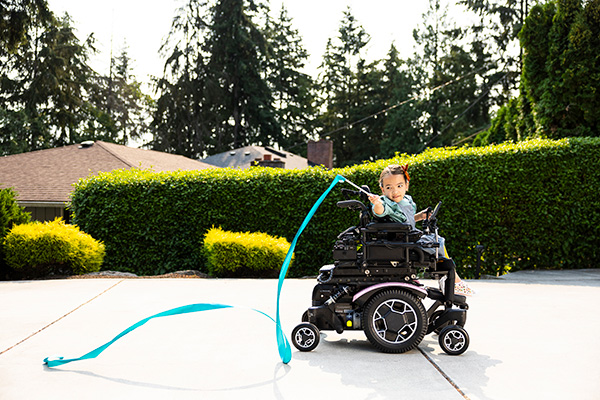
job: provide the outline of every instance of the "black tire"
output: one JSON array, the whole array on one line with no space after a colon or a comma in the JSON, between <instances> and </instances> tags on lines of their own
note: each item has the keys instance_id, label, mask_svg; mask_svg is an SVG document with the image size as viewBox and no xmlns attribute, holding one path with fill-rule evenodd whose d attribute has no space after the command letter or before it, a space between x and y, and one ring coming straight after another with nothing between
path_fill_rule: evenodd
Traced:
<instances>
[{"instance_id":1,"label":"black tire","mask_svg":"<svg viewBox=\"0 0 600 400\"><path fill-rule=\"evenodd\" d=\"M366 304L362 322L364 331L368 339L378 350L389 353L402 353L416 348L425 336L427 328L427 315L422 303L418 298L406 291L394 289L380 292L371 298Z\"/></svg>"},{"instance_id":2,"label":"black tire","mask_svg":"<svg viewBox=\"0 0 600 400\"><path fill-rule=\"evenodd\" d=\"M298 325L293 329L291 338L294 345L297 349L304 352L308 352L314 350L318 345L320 340L320 336L319 331L317 327L310 323L306 322Z\"/></svg>"},{"instance_id":3,"label":"black tire","mask_svg":"<svg viewBox=\"0 0 600 400\"><path fill-rule=\"evenodd\" d=\"M450 355L458 355L462 354L467 350L470 341L469 336L465 329L457 325L449 325L442 329L439 335L439 343L443 351Z\"/></svg>"}]
</instances>

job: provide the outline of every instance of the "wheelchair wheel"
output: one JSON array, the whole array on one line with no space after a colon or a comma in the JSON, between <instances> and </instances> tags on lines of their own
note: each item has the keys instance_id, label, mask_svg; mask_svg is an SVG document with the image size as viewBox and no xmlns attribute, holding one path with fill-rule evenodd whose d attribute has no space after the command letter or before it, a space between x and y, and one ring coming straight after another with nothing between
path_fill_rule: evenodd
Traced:
<instances>
[{"instance_id":1,"label":"wheelchair wheel","mask_svg":"<svg viewBox=\"0 0 600 400\"><path fill-rule=\"evenodd\" d=\"M450 355L460 355L466 351L469 345L469 336L464 328L457 325L449 325L442 329L439 335L439 343L443 351Z\"/></svg>"},{"instance_id":2,"label":"wheelchair wheel","mask_svg":"<svg viewBox=\"0 0 600 400\"><path fill-rule=\"evenodd\" d=\"M314 350L318 345L320 340L320 336L318 328L314 325L307 322L305 322L298 325L293 329L291 338L294 345L297 349L304 352L308 352Z\"/></svg>"},{"instance_id":3,"label":"wheelchair wheel","mask_svg":"<svg viewBox=\"0 0 600 400\"><path fill-rule=\"evenodd\" d=\"M369 300L365 307L362 321L365 333L369 341L380 351L391 353L402 353L416 348L426 334L427 326L427 315L422 303L417 297L403 290L387 290L379 293Z\"/></svg>"}]
</instances>

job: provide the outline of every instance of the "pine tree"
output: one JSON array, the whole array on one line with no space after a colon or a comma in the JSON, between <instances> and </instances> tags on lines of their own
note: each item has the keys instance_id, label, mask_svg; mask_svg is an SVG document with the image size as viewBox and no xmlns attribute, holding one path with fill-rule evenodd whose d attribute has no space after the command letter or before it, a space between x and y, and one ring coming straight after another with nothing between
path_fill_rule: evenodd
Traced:
<instances>
[{"instance_id":1,"label":"pine tree","mask_svg":"<svg viewBox=\"0 0 600 400\"><path fill-rule=\"evenodd\" d=\"M118 57L111 57L109 76L98 76L89 90L89 100L85 111L89 114L84 129L85 135L93 138L126 145L129 141L140 139L148 129L147 118L152 99L141 91L141 83L131 74L130 59L127 53L127 49L123 48Z\"/></svg>"},{"instance_id":2,"label":"pine tree","mask_svg":"<svg viewBox=\"0 0 600 400\"><path fill-rule=\"evenodd\" d=\"M161 50L167 57L163 77L154 81L159 94L154 110L151 126L153 139L150 145L153 149L182 155L192 158L203 158L211 149L211 142L215 142L211 126L214 122L207 109L208 97L211 88L207 87L206 52L204 37L209 28L209 18L206 1L200 0L190 0L178 13L173 20L171 31Z\"/></svg>"},{"instance_id":3,"label":"pine tree","mask_svg":"<svg viewBox=\"0 0 600 400\"><path fill-rule=\"evenodd\" d=\"M214 119L212 129L220 139L213 148L218 152L251 144L270 145L281 141L281 128L278 122L273 104L274 100L261 68L266 64L267 42L263 32L254 21L269 10L257 0L220 0L213 6L211 28L208 34L206 49L209 54L207 65L207 84L212 89L208 99Z\"/></svg>"},{"instance_id":4,"label":"pine tree","mask_svg":"<svg viewBox=\"0 0 600 400\"><path fill-rule=\"evenodd\" d=\"M80 140L81 109L85 102L86 89L93 72L87 64L88 54L91 50L91 39L82 44L75 36L70 18L66 15L62 18L53 20L49 26L38 25L31 27L28 36L29 40L12 53L4 55L0 103L8 122L3 129L2 142L7 143L18 141L16 145L8 146L9 151L26 151L73 143ZM16 128L19 123L23 124L20 129Z\"/></svg>"},{"instance_id":5,"label":"pine tree","mask_svg":"<svg viewBox=\"0 0 600 400\"><path fill-rule=\"evenodd\" d=\"M424 144L420 129L417 123L422 113L418 105L416 90L418 86L414 71L412 71L410 65L400 59L397 49L392 45L384 62L384 66L382 83L384 92L388 100L388 107L394 107L387 113L383 136L380 146L379 158L391 158L397 153L416 153L420 151Z\"/></svg>"},{"instance_id":6,"label":"pine tree","mask_svg":"<svg viewBox=\"0 0 600 400\"><path fill-rule=\"evenodd\" d=\"M269 9L257 0L220 0L214 3L196 0L190 0L174 20L169 40L163 47L169 51L164 76L156 82L160 96L157 101L152 124L154 137L152 148L197 158L250 144L273 145L281 143L283 139L271 89L265 75L268 63L268 45L264 28L256 23L265 19Z\"/></svg>"},{"instance_id":7,"label":"pine tree","mask_svg":"<svg viewBox=\"0 0 600 400\"><path fill-rule=\"evenodd\" d=\"M19 47L30 41L30 34L33 28L38 27L46 27L53 24L54 18L47 4L47 0L30 0L28 1L2 1L0 8L0 57L8 53L13 53L17 51Z\"/></svg>"},{"instance_id":8,"label":"pine tree","mask_svg":"<svg viewBox=\"0 0 600 400\"><path fill-rule=\"evenodd\" d=\"M414 31L414 37L421 50L415 58L415 62L424 75L423 90L425 101L422 106L427 116L423 134L426 146L447 146L478 131L489 124L489 87L480 87L477 82L476 71L472 68L476 63L469 51L461 46L465 33L459 28L448 26L447 8L441 6L440 0L430 0L429 10L424 14L424 26Z\"/></svg>"},{"instance_id":9,"label":"pine tree","mask_svg":"<svg viewBox=\"0 0 600 400\"><path fill-rule=\"evenodd\" d=\"M480 61L476 67L482 69L480 73L490 86L490 103L497 105L505 104L518 86L521 70L521 55L518 39L518 34L523 26L523 22L529 11L529 0L459 0L459 4L463 5L477 16L478 20L468 27L470 40L472 44L471 52L476 60Z\"/></svg>"},{"instance_id":10,"label":"pine tree","mask_svg":"<svg viewBox=\"0 0 600 400\"><path fill-rule=\"evenodd\" d=\"M334 154L334 161L338 167L362 161L364 156L364 146L373 144L365 133L374 133L367 130L365 124L352 124L367 116L370 108L364 101L368 85L364 83L370 81L374 66L367 66L361 53L371 38L357 21L349 8L344 12L336 42L330 39L320 67L322 71L319 77L319 94L320 98L319 107L323 110L319 118L319 125L321 129L320 137L328 136L333 142ZM375 143L376 151L366 151L373 156L379 151L379 140ZM383 108L380 102L379 109Z\"/></svg>"},{"instance_id":11,"label":"pine tree","mask_svg":"<svg viewBox=\"0 0 600 400\"><path fill-rule=\"evenodd\" d=\"M282 129L282 138L279 144L286 150L305 142L308 137L312 136L314 131L315 97L313 90L314 83L310 75L302 72L308 56L297 30L292 27L292 21L283 4L278 17L275 21L269 19L265 30L269 49L267 61L266 76L273 95L276 112L277 120Z\"/></svg>"}]
</instances>

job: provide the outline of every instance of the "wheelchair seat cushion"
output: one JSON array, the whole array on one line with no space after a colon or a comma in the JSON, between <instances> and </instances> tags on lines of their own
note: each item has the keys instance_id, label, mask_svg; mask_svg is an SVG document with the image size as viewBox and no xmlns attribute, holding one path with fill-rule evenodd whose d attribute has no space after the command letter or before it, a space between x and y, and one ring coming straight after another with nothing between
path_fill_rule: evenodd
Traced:
<instances>
[{"instance_id":1,"label":"wheelchair seat cushion","mask_svg":"<svg viewBox=\"0 0 600 400\"><path fill-rule=\"evenodd\" d=\"M377 232L381 231L394 232L409 232L413 230L412 226L408 223L392 222L374 222L367 225L366 228L368 232Z\"/></svg>"}]
</instances>

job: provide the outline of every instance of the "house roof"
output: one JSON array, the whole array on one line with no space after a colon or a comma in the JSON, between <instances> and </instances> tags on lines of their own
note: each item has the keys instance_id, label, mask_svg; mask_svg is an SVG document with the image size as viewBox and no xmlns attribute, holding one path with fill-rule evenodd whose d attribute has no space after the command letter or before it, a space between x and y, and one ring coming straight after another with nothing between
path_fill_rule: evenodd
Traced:
<instances>
[{"instance_id":1,"label":"house roof","mask_svg":"<svg viewBox=\"0 0 600 400\"><path fill-rule=\"evenodd\" d=\"M213 155L203 159L201 161L215 166L224 168L228 167L232 168L241 169L249 168L256 158L263 158L265 154L271 155L273 159L280 158L285 164L285 169L302 169L313 165L305 158L283 150L276 150L270 147L252 146L247 146L240 148Z\"/></svg>"},{"instance_id":2,"label":"house roof","mask_svg":"<svg viewBox=\"0 0 600 400\"><path fill-rule=\"evenodd\" d=\"M18 195L17 200L22 203L46 203L67 202L74 183L80 179L99 172L109 172L116 169L128 169L134 167L145 169L151 168L155 171L192 170L214 168L214 166L181 156L156 151L139 149L100 141L96 141L50 149L0 157L0 188L13 187Z\"/></svg>"}]
</instances>

